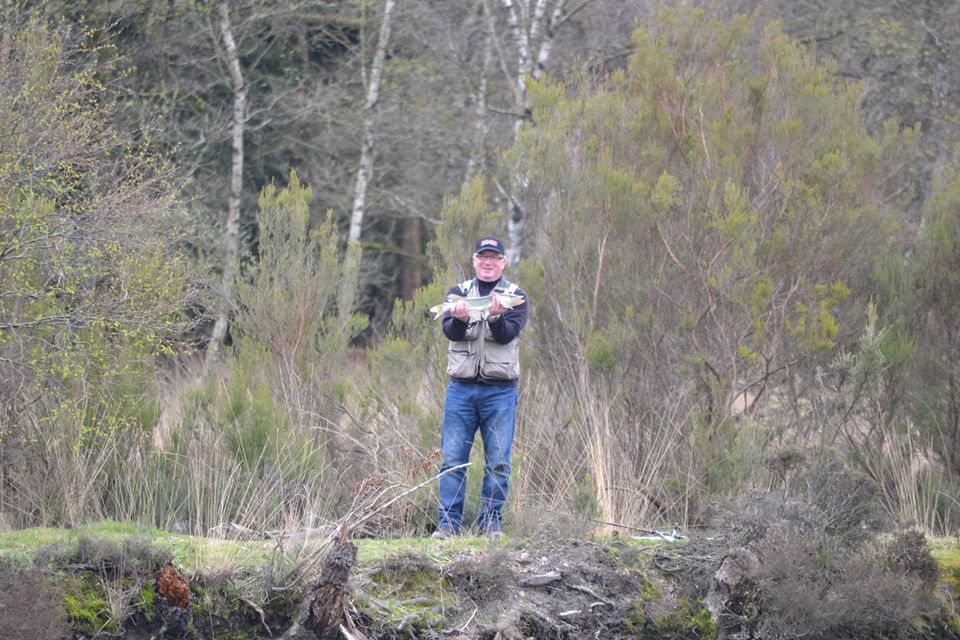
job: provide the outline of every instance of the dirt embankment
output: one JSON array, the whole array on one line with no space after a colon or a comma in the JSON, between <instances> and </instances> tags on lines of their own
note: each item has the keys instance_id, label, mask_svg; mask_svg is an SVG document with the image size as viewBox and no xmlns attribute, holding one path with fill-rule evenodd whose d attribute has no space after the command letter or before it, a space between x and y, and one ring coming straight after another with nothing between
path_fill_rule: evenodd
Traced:
<instances>
[{"instance_id":1,"label":"dirt embankment","mask_svg":"<svg viewBox=\"0 0 960 640\"><path fill-rule=\"evenodd\" d=\"M0 640L113 637L139 640L173 638L234 640L240 638L518 640L764 638L835 638L960 639L957 585L960 569L932 567L923 538L912 533L875 548L885 564L867 562L868 555L833 565L827 582L808 561L825 562L796 539L770 537L790 546L762 545L731 547L728 542L712 536L656 543L627 537L599 540L569 539L459 539L441 542L417 540L356 561L354 543L346 540L325 550L317 578L290 590L266 578L269 571L213 577L182 571L159 553L132 544L115 556L87 543L86 555L72 551L30 567L0 561Z\"/></svg>"}]
</instances>

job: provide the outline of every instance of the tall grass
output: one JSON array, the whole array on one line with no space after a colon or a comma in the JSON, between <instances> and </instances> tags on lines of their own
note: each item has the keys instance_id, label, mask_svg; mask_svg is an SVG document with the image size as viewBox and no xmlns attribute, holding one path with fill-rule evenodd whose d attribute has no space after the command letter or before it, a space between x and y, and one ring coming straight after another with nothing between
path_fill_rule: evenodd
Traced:
<instances>
[{"instance_id":1,"label":"tall grass","mask_svg":"<svg viewBox=\"0 0 960 640\"><path fill-rule=\"evenodd\" d=\"M334 378L330 368L305 374L258 350L225 361L211 377L184 384L177 396L178 411L169 413L161 446L153 438L153 423L116 417L140 415L129 397L65 412L41 401L19 417L17 428L0 440L0 511L9 526L60 525L80 526L89 520L109 518L214 537L275 536L333 526L347 516L375 513L361 535L421 535L429 531L436 513L435 488L429 483L380 512L393 498L437 473L443 379L419 360L405 363L398 353L348 359ZM642 376L616 381L571 357L566 367L528 367L520 386L514 465L506 526L526 534L548 527L612 528L615 524L638 527L695 527L707 502L757 487L769 489L772 477L762 455L781 437L775 415L743 416L706 423L694 385L660 390ZM890 515L937 535L953 534L959 528L955 481L944 472L932 446L905 423L895 430L886 423L883 441L857 441L857 460L882 490ZM479 504L482 447L478 444L469 474L468 505ZM228 553L208 561L229 568ZM153 396L141 392L141 402L155 404ZM842 440L831 453L844 453Z\"/></svg>"},{"instance_id":2,"label":"tall grass","mask_svg":"<svg viewBox=\"0 0 960 640\"><path fill-rule=\"evenodd\" d=\"M900 522L935 536L947 536L955 532L960 524L960 505L956 498L960 487L939 469L933 456L934 447L917 441L918 437L908 428L891 430L886 440L885 446L876 459L876 473L879 478L888 510Z\"/></svg>"}]
</instances>

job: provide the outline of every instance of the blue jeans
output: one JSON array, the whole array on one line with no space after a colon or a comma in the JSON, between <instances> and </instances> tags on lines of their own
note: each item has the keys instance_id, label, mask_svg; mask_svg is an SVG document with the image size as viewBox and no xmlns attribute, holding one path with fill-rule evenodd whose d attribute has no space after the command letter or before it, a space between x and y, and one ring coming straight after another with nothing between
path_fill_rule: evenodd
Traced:
<instances>
[{"instance_id":1,"label":"blue jeans","mask_svg":"<svg viewBox=\"0 0 960 640\"><path fill-rule=\"evenodd\" d=\"M498 528L509 488L511 451L514 434L518 387L501 387L471 382L451 380L447 387L442 428L442 445L443 461L440 472L467 462L478 428L484 445L485 463L481 495L482 500L477 522L481 529ZM463 523L463 511L466 489L466 467L443 475L439 481L439 526L459 532Z\"/></svg>"}]
</instances>

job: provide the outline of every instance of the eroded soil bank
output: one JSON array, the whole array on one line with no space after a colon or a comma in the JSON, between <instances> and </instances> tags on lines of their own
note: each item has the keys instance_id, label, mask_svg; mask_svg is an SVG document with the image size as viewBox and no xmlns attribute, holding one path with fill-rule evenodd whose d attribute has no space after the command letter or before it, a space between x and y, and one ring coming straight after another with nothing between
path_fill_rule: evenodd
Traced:
<instances>
[{"instance_id":1,"label":"eroded soil bank","mask_svg":"<svg viewBox=\"0 0 960 640\"><path fill-rule=\"evenodd\" d=\"M41 551L29 561L7 557L0 564L0 639L93 638L160 639L323 638L499 640L749 638L959 638L960 566L955 552L934 563L923 538L911 533L876 547L876 554L833 568L832 581L811 581L807 575L787 575L784 562L805 573L807 548L783 547L774 559L770 547L729 547L711 539L653 542L633 538L457 540L440 542L412 539L364 554L349 569L340 607L351 617L346 626L327 629L294 624L314 605L330 604L330 579L324 582L322 556L313 561L314 577L292 580L297 571L311 567L306 555L293 564L269 560L254 567L239 567L214 575L182 569L173 557L139 538L107 543L86 540ZM886 558L884 566L867 566L872 558Z\"/></svg>"}]
</instances>

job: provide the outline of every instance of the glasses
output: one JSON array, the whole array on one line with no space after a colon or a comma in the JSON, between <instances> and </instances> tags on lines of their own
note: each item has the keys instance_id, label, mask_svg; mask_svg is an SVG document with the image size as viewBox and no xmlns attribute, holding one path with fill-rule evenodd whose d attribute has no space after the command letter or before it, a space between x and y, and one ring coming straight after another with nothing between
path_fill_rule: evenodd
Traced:
<instances>
[{"instance_id":1,"label":"glasses","mask_svg":"<svg viewBox=\"0 0 960 640\"><path fill-rule=\"evenodd\" d=\"M493 262L503 260L504 256L497 254L474 254L474 257L479 260Z\"/></svg>"}]
</instances>

